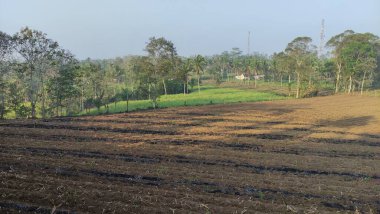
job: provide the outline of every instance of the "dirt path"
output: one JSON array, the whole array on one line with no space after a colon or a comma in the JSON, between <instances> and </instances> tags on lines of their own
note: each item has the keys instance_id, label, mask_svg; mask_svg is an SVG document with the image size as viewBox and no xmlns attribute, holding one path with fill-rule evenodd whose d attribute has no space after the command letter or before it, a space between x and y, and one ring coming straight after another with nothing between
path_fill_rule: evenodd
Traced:
<instances>
[{"instance_id":1,"label":"dirt path","mask_svg":"<svg viewBox=\"0 0 380 214\"><path fill-rule=\"evenodd\" d=\"M35 213L51 213L53 209L58 213L254 213L282 213L287 212L310 213L335 213L339 211L352 213L356 210L367 213L380 211L380 99L372 97L347 96L343 95L308 99L177 108L114 115L42 120L26 120L0 121L0 213L30 212Z\"/></svg>"}]
</instances>

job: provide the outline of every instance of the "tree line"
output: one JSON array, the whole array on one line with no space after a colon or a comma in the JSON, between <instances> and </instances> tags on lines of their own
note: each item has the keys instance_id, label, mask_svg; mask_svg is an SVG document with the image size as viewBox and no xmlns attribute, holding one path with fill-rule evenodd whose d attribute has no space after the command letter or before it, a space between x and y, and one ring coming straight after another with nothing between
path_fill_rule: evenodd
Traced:
<instances>
[{"instance_id":1,"label":"tree line","mask_svg":"<svg viewBox=\"0 0 380 214\"><path fill-rule=\"evenodd\" d=\"M370 33L356 33L350 30L344 32L331 38L326 45L328 52L324 54L318 53L310 37L298 37L291 41L284 50L279 53L275 53L270 56L258 53L247 55L237 48L212 56L205 56L183 57L179 56L173 43L165 38L150 38L145 47L146 56L131 56L100 60L77 60L73 54L63 48L55 41L47 37L45 33L25 27L12 36L0 31L0 119L11 112L18 118L50 117L68 115L73 115L91 108L99 108L104 105L107 110L110 104L122 101L150 99L153 108L159 107L159 97L164 94L186 94L196 90L201 94L201 81L208 78L217 83L234 81L236 75L244 74L247 78L246 83L257 87L257 76L262 75L265 81L277 82L281 85L287 84L290 97L294 88L296 99L317 91L322 83L333 85L335 93L352 93L356 91L362 93L366 89L380 86L380 74L379 70L380 46L379 37Z\"/></svg>"}]
</instances>

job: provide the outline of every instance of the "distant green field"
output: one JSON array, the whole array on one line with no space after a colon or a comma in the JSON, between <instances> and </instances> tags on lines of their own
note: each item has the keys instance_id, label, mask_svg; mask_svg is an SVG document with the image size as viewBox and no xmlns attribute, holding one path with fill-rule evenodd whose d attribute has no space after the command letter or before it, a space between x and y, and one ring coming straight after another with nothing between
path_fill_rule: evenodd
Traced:
<instances>
[{"instance_id":1,"label":"distant green field","mask_svg":"<svg viewBox=\"0 0 380 214\"><path fill-rule=\"evenodd\" d=\"M159 100L159 107L163 108L181 106L192 106L201 105L216 104L227 103L246 102L263 101L283 99L287 99L287 97L278 95L268 92L260 92L252 89L232 88L220 88L213 86L203 86L199 95L197 90L189 94L183 95L185 94L165 95L161 96ZM137 100L133 101L129 101L129 111L133 111L150 108L152 105L151 101L147 100ZM116 113L125 112L127 108L127 101L121 101L121 102L109 104L109 113ZM82 112L78 115L94 115L104 113L106 113L106 109L103 105L99 111L95 107L88 112Z\"/></svg>"}]
</instances>

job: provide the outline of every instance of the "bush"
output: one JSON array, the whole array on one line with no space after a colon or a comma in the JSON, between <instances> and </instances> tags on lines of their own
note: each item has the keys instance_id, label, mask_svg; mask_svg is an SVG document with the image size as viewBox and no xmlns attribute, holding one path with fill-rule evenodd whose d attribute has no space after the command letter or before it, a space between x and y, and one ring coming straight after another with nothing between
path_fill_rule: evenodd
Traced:
<instances>
[{"instance_id":1,"label":"bush","mask_svg":"<svg viewBox=\"0 0 380 214\"><path fill-rule=\"evenodd\" d=\"M169 94L176 94L183 93L183 83L177 80L169 80L166 82L167 92Z\"/></svg>"},{"instance_id":2,"label":"bush","mask_svg":"<svg viewBox=\"0 0 380 214\"><path fill-rule=\"evenodd\" d=\"M15 109L16 117L17 118L28 118L28 117L31 113L31 107L27 106L23 104L21 105Z\"/></svg>"},{"instance_id":3,"label":"bush","mask_svg":"<svg viewBox=\"0 0 380 214\"><path fill-rule=\"evenodd\" d=\"M89 98L91 99L87 99L84 103L84 109L87 110L88 110L95 107L94 100L95 99Z\"/></svg>"},{"instance_id":4,"label":"bush","mask_svg":"<svg viewBox=\"0 0 380 214\"><path fill-rule=\"evenodd\" d=\"M3 106L1 102L0 104L0 119L4 119L4 116L9 112L4 105Z\"/></svg>"}]
</instances>

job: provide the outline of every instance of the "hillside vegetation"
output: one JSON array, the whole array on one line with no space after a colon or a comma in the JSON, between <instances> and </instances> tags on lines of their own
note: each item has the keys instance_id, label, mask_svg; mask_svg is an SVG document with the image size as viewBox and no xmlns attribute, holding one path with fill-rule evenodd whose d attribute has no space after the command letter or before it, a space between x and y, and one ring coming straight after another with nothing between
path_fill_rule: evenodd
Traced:
<instances>
[{"instance_id":1,"label":"hillside vegetation","mask_svg":"<svg viewBox=\"0 0 380 214\"><path fill-rule=\"evenodd\" d=\"M94 59L79 60L70 52L51 39L43 32L25 27L12 36L0 31L0 119L9 118L43 118L78 115L83 115L87 111L91 114L106 112L110 113L126 111L126 100L132 101L129 110L144 109L149 108L148 103L154 108L184 105L195 105L210 103L239 102L262 100L271 100L273 92L277 94L278 87L265 91L266 95L254 90L252 97L247 94L225 89L202 92L202 87L210 81L219 86L235 84L239 78L242 88L260 89L263 84L282 85L281 90L288 88L286 96L300 98L339 93L353 94L375 89L380 86L380 38L372 33L358 33L351 30L347 30L330 38L324 46L328 53L319 52L311 37L299 36L290 41L281 52L268 55L260 53L244 54L242 50L236 48L209 56L196 55L188 57L180 56L173 42L162 37L150 37L144 48L145 54L134 56L118 57L111 59ZM189 94L188 98L182 98L180 94ZM324 89L329 86L328 94ZM225 94L225 98L216 94ZM196 90L199 94L196 99Z\"/></svg>"}]
</instances>

